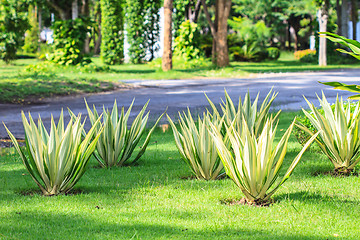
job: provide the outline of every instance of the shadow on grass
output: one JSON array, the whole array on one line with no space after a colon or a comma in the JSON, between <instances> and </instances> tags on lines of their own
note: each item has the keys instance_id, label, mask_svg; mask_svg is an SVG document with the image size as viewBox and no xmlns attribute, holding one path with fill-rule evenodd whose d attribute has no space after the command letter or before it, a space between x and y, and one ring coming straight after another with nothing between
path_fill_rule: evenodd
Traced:
<instances>
[{"instance_id":1,"label":"shadow on grass","mask_svg":"<svg viewBox=\"0 0 360 240\"><path fill-rule=\"evenodd\" d=\"M0 228L1 235L8 238L31 239L35 237L45 236L52 239L62 239L66 236L67 239L85 239L89 237L92 239L98 239L102 238L111 239L288 239L292 240L301 239L305 240L316 239L323 239L314 236L302 235L298 233L279 232L260 230L252 230L250 225L247 229L234 227L231 229L223 227L217 227L220 229L193 227L186 222L177 222L173 225L171 222L153 223L149 222L145 219L137 220L139 213L130 214L126 213L114 216L112 221L108 221L91 217L91 212L106 212L103 214L108 214L106 209L96 205L89 207L87 216L70 213L60 213L41 211L21 210L9 212L0 218L1 223ZM177 213L171 221L179 219ZM160 214L160 218L167 217ZM158 212L153 214L159 215ZM94 214L98 217L98 213Z\"/></svg>"},{"instance_id":2,"label":"shadow on grass","mask_svg":"<svg viewBox=\"0 0 360 240\"><path fill-rule=\"evenodd\" d=\"M124 69L126 70L120 69L112 68L108 71L104 71L105 73L109 73L126 74L147 74L154 73L157 71L154 69L155 70L138 69Z\"/></svg>"},{"instance_id":3,"label":"shadow on grass","mask_svg":"<svg viewBox=\"0 0 360 240\"><path fill-rule=\"evenodd\" d=\"M354 201L349 199L342 199L336 196L325 195L307 191L298 191L300 192L295 192L291 193L276 195L274 196L274 200L277 201L293 200L297 200L302 202L309 203L319 204L319 202L323 202L329 204L334 204L338 205L340 203L348 205L350 209L351 208L359 203L358 201Z\"/></svg>"}]
</instances>

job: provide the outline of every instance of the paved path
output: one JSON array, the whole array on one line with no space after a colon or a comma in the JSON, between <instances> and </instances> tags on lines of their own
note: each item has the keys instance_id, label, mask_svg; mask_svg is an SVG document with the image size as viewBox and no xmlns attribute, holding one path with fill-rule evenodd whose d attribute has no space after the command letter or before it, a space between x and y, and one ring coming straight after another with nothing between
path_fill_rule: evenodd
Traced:
<instances>
[{"instance_id":1,"label":"paved path","mask_svg":"<svg viewBox=\"0 0 360 240\"><path fill-rule=\"evenodd\" d=\"M87 95L86 98L89 104L98 107L104 106L111 109L115 98L120 106L128 107L135 96L135 104L132 112L134 116L148 99L151 99L148 109L151 111L151 122L164 111L168 106L168 112L172 117L176 116L178 111L184 110L189 106L193 113L201 113L208 105L204 92L216 103L220 103L224 95L224 87L236 103L239 96L244 96L247 91L249 91L253 99L260 90L260 98L263 99L272 87L279 93L274 103L274 108L286 110L298 110L306 106L303 95L311 101L318 105L316 94L321 94L322 90L330 101L334 101L338 93L345 98L351 94L345 91L336 91L331 88L318 83L318 81L338 81L348 83L359 83L360 69L353 69L349 70L344 70L310 73L265 74L243 79L210 79L188 80L170 80L126 81L138 87L137 88L93 95ZM67 97L48 99L41 103L33 105L0 104L0 122L4 122L16 137L23 137L23 129L21 121L21 111L30 112L35 119L39 114L47 126L52 113L57 119L62 108L67 117L67 108L72 109L76 113L81 112L86 114L85 104L83 100L84 96L76 96L74 97ZM0 138L6 137L7 135L3 126L1 124L0 131ZM167 122L164 117L162 123Z\"/></svg>"}]
</instances>

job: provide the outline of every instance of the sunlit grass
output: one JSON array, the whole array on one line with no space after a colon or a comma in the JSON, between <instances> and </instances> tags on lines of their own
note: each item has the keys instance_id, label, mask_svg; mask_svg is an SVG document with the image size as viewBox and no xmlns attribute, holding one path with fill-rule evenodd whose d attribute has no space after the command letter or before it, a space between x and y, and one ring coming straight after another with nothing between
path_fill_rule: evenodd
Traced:
<instances>
[{"instance_id":1,"label":"sunlit grass","mask_svg":"<svg viewBox=\"0 0 360 240\"><path fill-rule=\"evenodd\" d=\"M229 78L237 78L248 77L254 74L263 73L278 73L291 72L318 71L331 69L354 68L359 68L360 64L329 65L325 67L320 67L316 64L302 63L294 59L292 53L287 52L283 52L278 61L268 61L256 63L252 62L231 62L230 66L225 68L218 68L212 65L210 59L199 61L195 64L190 65L185 63L178 58L174 58L174 66L173 70L166 72L161 71L161 62L159 58L150 63L134 65L135 64L126 64L106 67L99 58L92 58L93 64L101 69L89 71L80 67L73 67L69 66L65 67L50 67L42 71L25 71L26 67L31 64L44 64L40 61L35 59L20 59L15 61L10 65L6 65L0 61L0 102L33 102L45 97L49 97L57 95L70 95L82 93L88 93L112 90L122 86L122 82L126 80L165 79L184 79Z\"/></svg>"},{"instance_id":2,"label":"sunlit grass","mask_svg":"<svg viewBox=\"0 0 360 240\"><path fill-rule=\"evenodd\" d=\"M359 239L358 221L360 213L360 179L356 176L337 178L322 173L332 170L331 164L315 145L305 154L291 177L274 196L276 203L268 207L252 207L240 205L229 206L221 203L228 199L239 199L243 197L241 192L230 179L207 181L180 179L191 175L191 171L181 159L173 142L173 137L170 129L164 133L159 128L155 132L145 154L137 166L106 169L95 168L97 162L93 158L88 170L74 189L82 194L52 197L41 196L37 191L37 187L22 165L18 156L12 153L0 157L0 239L309 239ZM289 142L286 166L301 148L293 136ZM282 113L278 130L283 132L289 125L296 113ZM33 194L23 196L24 192Z\"/></svg>"}]
</instances>

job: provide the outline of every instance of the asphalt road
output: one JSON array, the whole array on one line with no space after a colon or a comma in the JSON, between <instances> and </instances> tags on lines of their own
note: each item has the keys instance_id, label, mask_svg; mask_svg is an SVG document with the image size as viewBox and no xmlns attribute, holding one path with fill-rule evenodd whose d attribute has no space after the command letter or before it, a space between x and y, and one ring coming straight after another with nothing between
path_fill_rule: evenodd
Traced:
<instances>
[{"instance_id":1,"label":"asphalt road","mask_svg":"<svg viewBox=\"0 0 360 240\"><path fill-rule=\"evenodd\" d=\"M236 103L240 95L242 98L248 90L254 99L259 91L262 100L272 87L275 91L279 93L273 104L273 109L292 110L299 110L303 107L308 108L303 96L318 105L316 94L320 95L323 90L329 101L334 101L338 93L345 98L352 94L345 91L338 91L317 82L320 81L337 81L347 83L359 83L360 69L336 70L335 71L300 73L269 74L255 75L249 78L235 79L207 79L185 80L148 80L146 81L130 80L126 83L133 84L135 88L126 90L120 90L113 92L82 96L64 97L59 97L51 99L45 99L41 103L30 105L0 104L0 122L4 122L16 137L22 138L24 134L21 119L21 111L30 112L35 120L39 114L47 127L49 124L51 115L58 119L62 108L67 120L68 118L67 107L76 113L80 112L86 115L86 110L84 102L85 96L89 105L94 105L98 108L105 104L105 108L111 108L115 98L120 106L128 107L135 97L135 101L131 117L134 117L146 102L150 99L148 110L150 110L150 122L154 122L157 117L168 108L167 112L172 118L176 117L178 111L186 110L188 106L194 114L200 113L209 105L204 95L205 92L214 103L220 103L224 95L224 88ZM7 137L7 133L2 125L0 127L0 138ZM162 123L166 123L166 118L162 118Z\"/></svg>"}]
</instances>

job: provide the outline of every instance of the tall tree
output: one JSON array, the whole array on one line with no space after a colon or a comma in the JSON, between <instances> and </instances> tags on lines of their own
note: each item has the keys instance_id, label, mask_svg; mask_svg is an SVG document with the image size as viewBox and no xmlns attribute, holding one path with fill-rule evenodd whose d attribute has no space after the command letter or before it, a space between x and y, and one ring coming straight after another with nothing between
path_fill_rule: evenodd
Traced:
<instances>
[{"instance_id":1,"label":"tall tree","mask_svg":"<svg viewBox=\"0 0 360 240\"><path fill-rule=\"evenodd\" d=\"M129 53L130 61L135 64L142 62L146 55L146 52L144 38L144 10L145 0L127 0L126 13L126 23L127 41L129 44Z\"/></svg>"},{"instance_id":2,"label":"tall tree","mask_svg":"<svg viewBox=\"0 0 360 240\"><path fill-rule=\"evenodd\" d=\"M342 0L341 7L341 16L340 23L338 19L338 21L341 26L341 35L347 38L349 35L349 29L348 25L349 21L349 1L347 0Z\"/></svg>"},{"instance_id":3,"label":"tall tree","mask_svg":"<svg viewBox=\"0 0 360 240\"><path fill-rule=\"evenodd\" d=\"M161 0L127 0L126 27L127 31L127 40L130 46L129 49L129 55L131 63L140 63L149 60L151 61L154 57L155 51L159 48L156 46L160 36L160 17L159 10L161 6ZM148 53L150 56L146 57Z\"/></svg>"},{"instance_id":4,"label":"tall tree","mask_svg":"<svg viewBox=\"0 0 360 240\"><path fill-rule=\"evenodd\" d=\"M174 4L173 19L173 24L175 36L176 39L181 24L185 21L190 20L188 21L196 23L198 19L200 13L201 7L201 0L177 0L172 4Z\"/></svg>"},{"instance_id":5,"label":"tall tree","mask_svg":"<svg viewBox=\"0 0 360 240\"><path fill-rule=\"evenodd\" d=\"M330 0L317 0L318 5L319 7L317 17L318 17L319 27L319 31L322 32L326 32L327 30L327 25L329 16L329 12ZM320 37L319 42L319 66L325 66L327 65L326 46L326 39L324 35Z\"/></svg>"},{"instance_id":6,"label":"tall tree","mask_svg":"<svg viewBox=\"0 0 360 240\"><path fill-rule=\"evenodd\" d=\"M17 49L21 46L25 32L29 26L27 16L27 3L24 1L0 0L0 59L8 63L16 58L16 53Z\"/></svg>"},{"instance_id":7,"label":"tall tree","mask_svg":"<svg viewBox=\"0 0 360 240\"><path fill-rule=\"evenodd\" d=\"M172 16L173 4L173 0L164 0L164 43L163 50L162 63L162 67L163 71L168 71L172 69Z\"/></svg>"},{"instance_id":8,"label":"tall tree","mask_svg":"<svg viewBox=\"0 0 360 240\"><path fill-rule=\"evenodd\" d=\"M228 23L227 21L230 13L232 1L230 0L216 0L215 9L215 18L213 22L208 10L205 0L201 0L206 17L208 22L210 26L211 33L213 37L213 45L212 58L213 62L219 67L224 67L229 65L229 57L227 41L228 27Z\"/></svg>"},{"instance_id":9,"label":"tall tree","mask_svg":"<svg viewBox=\"0 0 360 240\"><path fill-rule=\"evenodd\" d=\"M357 7L358 1L356 0L351 0L351 12L352 28L352 32L353 40L356 40L357 34L357 29L358 15L358 5Z\"/></svg>"},{"instance_id":10,"label":"tall tree","mask_svg":"<svg viewBox=\"0 0 360 240\"><path fill-rule=\"evenodd\" d=\"M123 13L124 6L124 2L121 0L101 0L101 14L102 18L101 25L101 32L102 36L101 47L101 57L104 63L113 65L122 63L124 58L124 37L123 33L124 27L124 11Z\"/></svg>"},{"instance_id":11,"label":"tall tree","mask_svg":"<svg viewBox=\"0 0 360 240\"><path fill-rule=\"evenodd\" d=\"M145 22L146 24L144 25L145 29L144 28L145 35L146 49L149 56L148 61L152 61L155 57L155 53L160 49L160 47L158 43L160 39L160 13L159 11L162 5L162 0L147 0L146 3L145 18Z\"/></svg>"}]
</instances>

